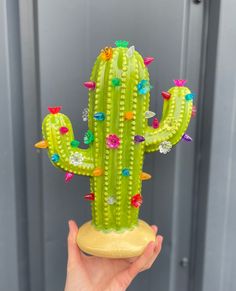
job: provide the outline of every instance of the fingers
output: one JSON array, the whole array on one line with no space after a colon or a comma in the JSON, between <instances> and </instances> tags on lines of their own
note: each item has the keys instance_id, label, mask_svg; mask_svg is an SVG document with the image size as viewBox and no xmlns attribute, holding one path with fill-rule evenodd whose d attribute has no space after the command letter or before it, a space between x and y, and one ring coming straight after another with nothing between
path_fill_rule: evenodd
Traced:
<instances>
[{"instance_id":1,"label":"fingers","mask_svg":"<svg viewBox=\"0 0 236 291\"><path fill-rule=\"evenodd\" d=\"M158 256L160 252L162 247L163 237L160 235L158 235L156 239L156 242L153 254L151 258L147 264L148 265L144 266L144 270L151 268L151 267Z\"/></svg>"},{"instance_id":2,"label":"fingers","mask_svg":"<svg viewBox=\"0 0 236 291\"><path fill-rule=\"evenodd\" d=\"M77 245L76 240L78 232L78 227L76 223L72 220L71 219L68 223L69 228L68 241L68 260L67 267L70 269L76 266L79 262L81 258L81 254L80 250Z\"/></svg>"},{"instance_id":3,"label":"fingers","mask_svg":"<svg viewBox=\"0 0 236 291\"><path fill-rule=\"evenodd\" d=\"M152 225L151 228L152 228L155 235L156 235L158 231L158 227L156 225Z\"/></svg>"}]
</instances>

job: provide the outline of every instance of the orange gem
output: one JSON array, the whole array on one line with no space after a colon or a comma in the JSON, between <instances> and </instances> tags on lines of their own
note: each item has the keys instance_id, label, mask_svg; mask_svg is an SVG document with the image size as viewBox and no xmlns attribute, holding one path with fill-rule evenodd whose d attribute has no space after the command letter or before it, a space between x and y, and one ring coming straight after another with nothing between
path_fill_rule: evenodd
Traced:
<instances>
[{"instance_id":1,"label":"orange gem","mask_svg":"<svg viewBox=\"0 0 236 291\"><path fill-rule=\"evenodd\" d=\"M126 120L132 120L134 116L133 112L126 112L124 116Z\"/></svg>"},{"instance_id":2,"label":"orange gem","mask_svg":"<svg viewBox=\"0 0 236 291\"><path fill-rule=\"evenodd\" d=\"M112 47L105 47L105 48L101 50L101 58L104 60L110 60L112 58L113 52L113 51Z\"/></svg>"},{"instance_id":3,"label":"orange gem","mask_svg":"<svg viewBox=\"0 0 236 291\"><path fill-rule=\"evenodd\" d=\"M152 176L149 174L145 172L142 172L140 176L141 180L147 180L151 179Z\"/></svg>"},{"instance_id":4,"label":"orange gem","mask_svg":"<svg viewBox=\"0 0 236 291\"><path fill-rule=\"evenodd\" d=\"M48 142L44 140L38 142L34 145L36 148L40 148L43 149L48 147Z\"/></svg>"},{"instance_id":5,"label":"orange gem","mask_svg":"<svg viewBox=\"0 0 236 291\"><path fill-rule=\"evenodd\" d=\"M103 170L100 168L96 168L93 172L93 176L101 176L103 174Z\"/></svg>"}]
</instances>

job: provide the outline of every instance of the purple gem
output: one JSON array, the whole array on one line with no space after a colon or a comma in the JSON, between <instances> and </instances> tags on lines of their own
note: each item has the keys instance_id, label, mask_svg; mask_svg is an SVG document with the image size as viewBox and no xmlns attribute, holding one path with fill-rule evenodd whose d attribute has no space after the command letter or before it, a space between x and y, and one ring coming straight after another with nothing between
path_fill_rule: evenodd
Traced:
<instances>
[{"instance_id":1,"label":"purple gem","mask_svg":"<svg viewBox=\"0 0 236 291\"><path fill-rule=\"evenodd\" d=\"M144 137L140 135L136 135L134 138L135 143L139 143L145 141L145 138Z\"/></svg>"},{"instance_id":2,"label":"purple gem","mask_svg":"<svg viewBox=\"0 0 236 291\"><path fill-rule=\"evenodd\" d=\"M184 133L182 137L183 140L187 142L191 142L192 140L192 139L188 134Z\"/></svg>"}]
</instances>

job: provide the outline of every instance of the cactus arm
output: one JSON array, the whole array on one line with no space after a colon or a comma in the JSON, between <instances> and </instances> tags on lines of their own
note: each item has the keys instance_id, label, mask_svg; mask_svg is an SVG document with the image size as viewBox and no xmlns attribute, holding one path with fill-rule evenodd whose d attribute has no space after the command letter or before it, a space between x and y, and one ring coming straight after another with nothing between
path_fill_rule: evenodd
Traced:
<instances>
[{"instance_id":1,"label":"cactus arm","mask_svg":"<svg viewBox=\"0 0 236 291\"><path fill-rule=\"evenodd\" d=\"M163 110L162 117L159 127L155 129L149 126L146 127L145 140L145 152L152 152L158 150L160 145L163 141L170 141L172 145L178 143L187 129L189 123L191 118L193 101L191 100L186 100L186 95L192 92L186 87L176 87L171 88L168 92L171 94L171 98L168 100L164 100Z\"/></svg>"},{"instance_id":2,"label":"cactus arm","mask_svg":"<svg viewBox=\"0 0 236 291\"><path fill-rule=\"evenodd\" d=\"M91 152L91 148L87 149L81 149L77 147L72 147L71 143L74 139L73 129L71 123L69 119L66 115L59 113L55 114L48 114L44 119L42 127L44 139L48 142L48 154L51 161L54 166L60 168L65 171L75 174L80 175L92 176L92 172L94 168L92 156ZM61 127L66 127L69 131L63 135L60 131ZM58 162L52 161L52 157L56 153L59 157ZM76 163L71 160L75 156L78 158Z\"/></svg>"}]
</instances>

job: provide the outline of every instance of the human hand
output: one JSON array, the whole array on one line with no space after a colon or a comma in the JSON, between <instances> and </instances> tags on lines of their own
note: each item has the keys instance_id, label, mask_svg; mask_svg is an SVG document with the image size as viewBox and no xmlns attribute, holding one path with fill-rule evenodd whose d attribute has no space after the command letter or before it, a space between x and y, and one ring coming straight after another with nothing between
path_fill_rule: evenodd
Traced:
<instances>
[{"instance_id":1,"label":"human hand","mask_svg":"<svg viewBox=\"0 0 236 291\"><path fill-rule=\"evenodd\" d=\"M78 233L78 226L73 220L69 221L68 250L67 275L65 287L65 291L125 291L127 288L138 273L149 269L155 261L161 250L163 238L161 235L156 235L156 242L150 242L145 249L142 255L138 257L127 259L111 259L85 255L79 248L76 242L76 238ZM153 231L157 234L157 226L152 226Z\"/></svg>"}]
</instances>

